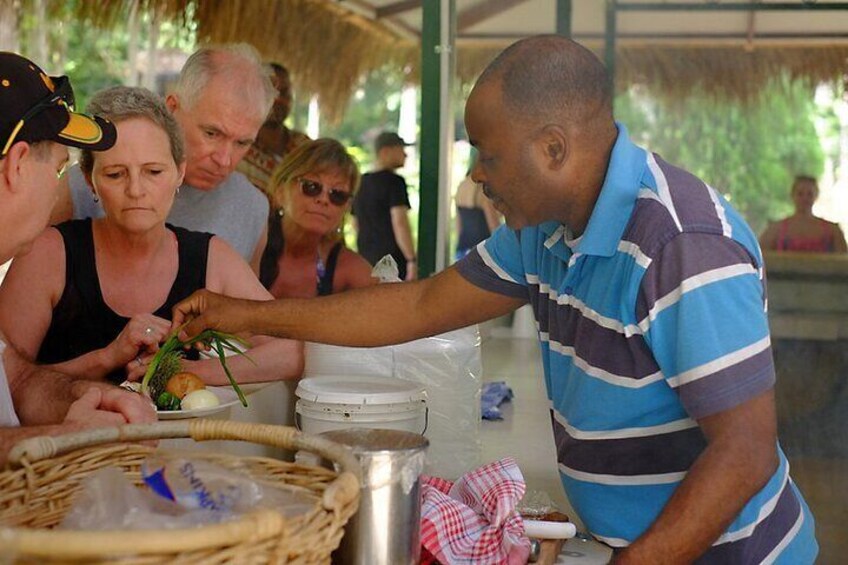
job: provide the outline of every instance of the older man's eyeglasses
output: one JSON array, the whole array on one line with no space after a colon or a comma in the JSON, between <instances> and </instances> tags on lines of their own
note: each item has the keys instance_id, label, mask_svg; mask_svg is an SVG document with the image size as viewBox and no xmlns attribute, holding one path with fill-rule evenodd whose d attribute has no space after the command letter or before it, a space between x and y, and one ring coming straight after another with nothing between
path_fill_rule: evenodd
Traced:
<instances>
[{"instance_id":1,"label":"older man's eyeglasses","mask_svg":"<svg viewBox=\"0 0 848 565\"><path fill-rule=\"evenodd\" d=\"M318 196L324 192L324 185L320 182L304 178L298 179L302 192L305 196L313 198ZM328 200L334 205L339 207L343 206L349 201L352 196L350 192L335 188L330 188L328 191Z\"/></svg>"},{"instance_id":2,"label":"older man's eyeglasses","mask_svg":"<svg viewBox=\"0 0 848 565\"><path fill-rule=\"evenodd\" d=\"M69 111L73 111L74 105L74 96L69 79L65 76L56 78L54 81L55 90L28 110L15 126L3 147L0 156L5 156L8 152L27 121L31 120L36 116L47 109L53 107L58 104L66 106Z\"/></svg>"}]
</instances>

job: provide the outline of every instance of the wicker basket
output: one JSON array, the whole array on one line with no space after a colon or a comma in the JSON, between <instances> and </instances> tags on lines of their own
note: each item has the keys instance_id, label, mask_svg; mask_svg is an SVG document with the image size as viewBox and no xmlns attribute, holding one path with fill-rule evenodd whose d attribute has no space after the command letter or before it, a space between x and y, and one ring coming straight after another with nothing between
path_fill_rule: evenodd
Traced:
<instances>
[{"instance_id":1,"label":"wicker basket","mask_svg":"<svg viewBox=\"0 0 848 565\"><path fill-rule=\"evenodd\" d=\"M0 561L20 563L186 563L313 564L330 562L330 555L342 539L344 523L355 513L359 500L359 465L347 449L326 439L303 435L294 428L226 421L197 419L99 429L62 436L33 438L17 444L9 454L10 465L0 476ZM112 531L75 531L50 529L62 521L84 479L103 467L116 466L137 484L141 484L140 464L155 448L130 441L190 437L196 440L240 440L315 453L337 464L342 471L339 475L327 469L259 457L247 458L192 452L192 457L199 457L222 465L242 468L258 479L286 485L314 495L315 504L312 511L294 518L285 518L275 510L261 509L226 523L178 530Z\"/></svg>"}]
</instances>

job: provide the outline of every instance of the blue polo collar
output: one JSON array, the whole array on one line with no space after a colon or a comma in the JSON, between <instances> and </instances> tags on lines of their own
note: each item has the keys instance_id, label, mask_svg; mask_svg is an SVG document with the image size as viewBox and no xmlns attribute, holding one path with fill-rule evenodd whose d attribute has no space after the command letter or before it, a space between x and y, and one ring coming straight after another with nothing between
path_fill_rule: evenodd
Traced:
<instances>
[{"instance_id":1,"label":"blue polo collar","mask_svg":"<svg viewBox=\"0 0 848 565\"><path fill-rule=\"evenodd\" d=\"M631 142L626 127L616 121L618 135L612 151L607 173L597 201L589 220L586 230L576 242L574 252L608 257L614 255L631 215L640 190L646 162L646 151ZM569 229L556 221L541 223L539 229L546 234L550 247L566 245Z\"/></svg>"}]
</instances>

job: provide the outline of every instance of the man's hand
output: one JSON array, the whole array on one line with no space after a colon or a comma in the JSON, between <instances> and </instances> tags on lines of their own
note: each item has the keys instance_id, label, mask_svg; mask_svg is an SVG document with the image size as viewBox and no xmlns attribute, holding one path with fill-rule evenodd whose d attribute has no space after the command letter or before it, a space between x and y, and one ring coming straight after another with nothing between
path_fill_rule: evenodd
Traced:
<instances>
[{"instance_id":1,"label":"man's hand","mask_svg":"<svg viewBox=\"0 0 848 565\"><path fill-rule=\"evenodd\" d=\"M173 307L171 331L177 330L184 324L179 336L183 341L196 336L206 329L214 329L230 333L249 331L247 310L252 301L230 298L205 290L199 290Z\"/></svg>"},{"instance_id":2,"label":"man's hand","mask_svg":"<svg viewBox=\"0 0 848 565\"><path fill-rule=\"evenodd\" d=\"M104 383L85 381L77 381L74 385L72 394L79 398L71 406L65 419L79 420L80 410L97 413L96 417L102 417L101 413L110 414L109 423L115 418L121 420L117 423L149 423L157 421L155 408L147 398L140 394L128 391L116 386ZM84 427L97 427L96 423ZM115 425L112 423L102 424L98 425ZM97 392L96 397L92 391ZM96 400L95 404L91 403Z\"/></svg>"},{"instance_id":3,"label":"man's hand","mask_svg":"<svg viewBox=\"0 0 848 565\"><path fill-rule=\"evenodd\" d=\"M100 427L116 426L128 423L122 414L106 410L99 409L102 399L102 392L97 388L89 388L81 398L71 404L63 422L71 430L81 430Z\"/></svg>"},{"instance_id":4,"label":"man's hand","mask_svg":"<svg viewBox=\"0 0 848 565\"><path fill-rule=\"evenodd\" d=\"M137 393L124 390L118 387L100 388L101 396L100 403L98 407L100 409L121 415L127 423L152 423L157 421L156 409L146 396Z\"/></svg>"}]
</instances>

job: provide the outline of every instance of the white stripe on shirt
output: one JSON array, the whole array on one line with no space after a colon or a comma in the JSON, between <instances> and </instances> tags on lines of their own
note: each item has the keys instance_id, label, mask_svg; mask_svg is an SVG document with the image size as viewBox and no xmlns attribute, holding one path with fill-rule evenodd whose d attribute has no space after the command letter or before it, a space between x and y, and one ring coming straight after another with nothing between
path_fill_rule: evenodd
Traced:
<instances>
[{"instance_id":1,"label":"white stripe on shirt","mask_svg":"<svg viewBox=\"0 0 848 565\"><path fill-rule=\"evenodd\" d=\"M580 430L571 425L563 415L556 410L552 409L554 418L572 438L579 440L601 440L628 439L644 437L649 437L677 432L696 427L698 423L690 418L684 418L663 424L652 426L625 428L620 428L612 430L606 430L588 431Z\"/></svg>"},{"instance_id":2,"label":"white stripe on shirt","mask_svg":"<svg viewBox=\"0 0 848 565\"><path fill-rule=\"evenodd\" d=\"M632 242L621 240L618 246L618 251L624 253L633 257L638 265L644 269L646 269L650 266L652 259L643 253L639 246Z\"/></svg>"},{"instance_id":3,"label":"white stripe on shirt","mask_svg":"<svg viewBox=\"0 0 848 565\"><path fill-rule=\"evenodd\" d=\"M646 485L653 486L657 485L678 483L685 478L686 472L676 472L656 474L634 475L615 475L590 473L576 470L559 463L559 472L575 480L600 484L618 486L641 486Z\"/></svg>"},{"instance_id":4,"label":"white stripe on shirt","mask_svg":"<svg viewBox=\"0 0 848 565\"><path fill-rule=\"evenodd\" d=\"M548 298L556 302L558 306L570 306L579 311L583 317L588 319L605 328L610 329L627 337L635 335L640 335L642 332L638 326L634 324L625 325L616 319L604 316L591 308L574 296L567 294L560 295L547 283L541 282L538 275L528 274L524 275L528 284L538 286L540 296Z\"/></svg>"},{"instance_id":5,"label":"white stripe on shirt","mask_svg":"<svg viewBox=\"0 0 848 565\"><path fill-rule=\"evenodd\" d=\"M590 364L585 360L576 356L574 347L565 345L555 340L551 340L548 332L540 332L540 341L548 343L551 350L572 359L572 363L587 375L612 385L633 389L642 388L664 379L661 370L641 378L626 377L614 374L599 368Z\"/></svg>"},{"instance_id":6,"label":"white stripe on shirt","mask_svg":"<svg viewBox=\"0 0 848 565\"><path fill-rule=\"evenodd\" d=\"M729 238L732 237L732 227L727 219L725 210L721 203L717 192L713 187L706 185L710 197L714 205L717 216L721 224L723 235Z\"/></svg>"},{"instance_id":7,"label":"white stripe on shirt","mask_svg":"<svg viewBox=\"0 0 848 565\"><path fill-rule=\"evenodd\" d=\"M647 162L657 184L657 192L660 200L668 211L678 230L682 232L682 225L680 221L671 196L667 180L664 174L661 170L654 157L653 153L646 152L647 158Z\"/></svg>"},{"instance_id":8,"label":"white stripe on shirt","mask_svg":"<svg viewBox=\"0 0 848 565\"><path fill-rule=\"evenodd\" d=\"M769 348L770 344L770 338L767 334L764 338L747 346L712 360L709 362L693 368L674 376L670 376L667 380L670 386L674 388L693 382L702 378L716 373L726 368L737 364L756 355Z\"/></svg>"},{"instance_id":9,"label":"white stripe on shirt","mask_svg":"<svg viewBox=\"0 0 848 565\"><path fill-rule=\"evenodd\" d=\"M476 248L478 253L486 266L487 266L501 279L515 284L519 284L516 280L498 265L491 256L485 246L485 241L478 243Z\"/></svg>"},{"instance_id":10,"label":"white stripe on shirt","mask_svg":"<svg viewBox=\"0 0 848 565\"><path fill-rule=\"evenodd\" d=\"M680 285L656 301L645 318L638 323L641 332L647 333L651 324L663 310L677 303L683 295L698 288L717 282L743 275L752 274L756 275L757 271L752 265L745 263L726 266L709 270L703 272L683 280Z\"/></svg>"}]
</instances>

